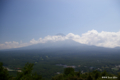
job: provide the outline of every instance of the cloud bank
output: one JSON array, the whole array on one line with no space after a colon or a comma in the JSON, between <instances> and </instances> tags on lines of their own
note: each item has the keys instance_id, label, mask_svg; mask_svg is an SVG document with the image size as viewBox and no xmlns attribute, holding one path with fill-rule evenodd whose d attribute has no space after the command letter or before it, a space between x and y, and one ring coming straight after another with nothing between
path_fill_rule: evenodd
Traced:
<instances>
[{"instance_id":1,"label":"cloud bank","mask_svg":"<svg viewBox=\"0 0 120 80\"><path fill-rule=\"evenodd\" d=\"M38 40L33 39L29 41L31 42L26 43L22 43L22 40L19 44L19 42L12 41L14 42L5 42L4 44L0 44L0 49L6 49L17 48L29 46L35 44L41 43L45 43L49 41L53 41L54 42L59 41L63 41L69 39L70 39L77 42L82 44L93 45L103 47L111 48L120 47L120 31L118 32L109 32L103 31L99 33L99 32L95 30L91 30L87 32L82 34L81 36L79 35L75 35L77 34L70 33L65 36L58 35L52 36L49 35L43 38L39 38Z\"/></svg>"}]
</instances>

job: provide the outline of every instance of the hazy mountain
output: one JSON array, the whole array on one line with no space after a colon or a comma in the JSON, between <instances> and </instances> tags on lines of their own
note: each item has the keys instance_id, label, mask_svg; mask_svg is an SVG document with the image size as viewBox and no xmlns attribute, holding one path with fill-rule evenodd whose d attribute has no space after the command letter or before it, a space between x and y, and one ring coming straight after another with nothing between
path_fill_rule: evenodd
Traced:
<instances>
[{"instance_id":1,"label":"hazy mountain","mask_svg":"<svg viewBox=\"0 0 120 80\"><path fill-rule=\"evenodd\" d=\"M79 51L102 51L106 52L115 51L120 51L120 47L115 48L111 49L113 48L106 48L94 46L83 44L81 44L72 40L64 40L66 41L62 41L52 42L50 41L46 43L42 43L36 44L29 46L20 48L8 49L6 50L33 50L31 49L36 50L34 49L39 50L44 50L42 49L47 50L64 50L68 51L66 50Z\"/></svg>"},{"instance_id":2,"label":"hazy mountain","mask_svg":"<svg viewBox=\"0 0 120 80\"><path fill-rule=\"evenodd\" d=\"M65 36L65 34L61 33L59 33L55 35Z\"/></svg>"},{"instance_id":3,"label":"hazy mountain","mask_svg":"<svg viewBox=\"0 0 120 80\"><path fill-rule=\"evenodd\" d=\"M35 44L30 46L19 48L14 49L16 50L20 50L18 49L22 50L23 48L23 50L28 49L56 49L57 48L62 49L74 47L76 47L80 46L78 47L82 46L80 47L85 46L87 45L81 44L72 40L66 40L64 41L57 41L55 42L49 41L45 43L43 43Z\"/></svg>"}]
</instances>

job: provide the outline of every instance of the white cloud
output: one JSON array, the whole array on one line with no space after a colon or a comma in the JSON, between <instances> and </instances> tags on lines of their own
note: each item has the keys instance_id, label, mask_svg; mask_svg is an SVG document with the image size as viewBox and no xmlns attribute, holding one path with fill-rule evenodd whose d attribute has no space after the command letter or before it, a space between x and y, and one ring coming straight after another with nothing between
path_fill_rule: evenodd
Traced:
<instances>
[{"instance_id":1,"label":"white cloud","mask_svg":"<svg viewBox=\"0 0 120 80\"><path fill-rule=\"evenodd\" d=\"M13 41L13 44L20 44L17 42Z\"/></svg>"},{"instance_id":2,"label":"white cloud","mask_svg":"<svg viewBox=\"0 0 120 80\"><path fill-rule=\"evenodd\" d=\"M5 42L5 44L10 44L12 42Z\"/></svg>"},{"instance_id":3,"label":"white cloud","mask_svg":"<svg viewBox=\"0 0 120 80\"><path fill-rule=\"evenodd\" d=\"M30 42L30 43L35 44L37 44L39 42L34 39L33 38Z\"/></svg>"},{"instance_id":4,"label":"white cloud","mask_svg":"<svg viewBox=\"0 0 120 80\"><path fill-rule=\"evenodd\" d=\"M89 31L85 33L84 33L80 36L81 35L76 35L72 33L70 33L65 36L58 35L54 36L51 36L49 35L43 38L39 38L38 40L32 39L30 42L26 43L22 43L22 42L21 40L19 44L19 42L12 41L14 42L5 42L5 44L0 44L0 49L5 49L16 48L23 47L35 44L41 43L45 43L49 41L53 41L54 42L59 41L63 41L69 39L70 39L82 44L92 45L111 48L118 47L120 47L120 31L118 32L108 32L104 31L100 32L100 33L95 30L90 30L92 31Z\"/></svg>"},{"instance_id":5,"label":"white cloud","mask_svg":"<svg viewBox=\"0 0 120 80\"><path fill-rule=\"evenodd\" d=\"M33 39L29 42L33 44L41 43L45 43L49 41L54 41L52 42L61 41L68 39L67 37L61 36L60 35L56 36L48 36L50 35L46 36L46 37L42 39L43 38L39 38L38 40Z\"/></svg>"},{"instance_id":6,"label":"white cloud","mask_svg":"<svg viewBox=\"0 0 120 80\"><path fill-rule=\"evenodd\" d=\"M88 31L87 33L82 34L82 36L78 39L73 39L74 41L85 44L98 46L112 48L116 47L120 47L120 31L118 32L107 32L103 31L99 33L95 30L90 30L92 31Z\"/></svg>"},{"instance_id":7,"label":"white cloud","mask_svg":"<svg viewBox=\"0 0 120 80\"><path fill-rule=\"evenodd\" d=\"M0 49L5 49L18 48L28 46L32 44L28 43L21 43L13 41L14 42L5 42L5 44L0 44Z\"/></svg>"}]
</instances>

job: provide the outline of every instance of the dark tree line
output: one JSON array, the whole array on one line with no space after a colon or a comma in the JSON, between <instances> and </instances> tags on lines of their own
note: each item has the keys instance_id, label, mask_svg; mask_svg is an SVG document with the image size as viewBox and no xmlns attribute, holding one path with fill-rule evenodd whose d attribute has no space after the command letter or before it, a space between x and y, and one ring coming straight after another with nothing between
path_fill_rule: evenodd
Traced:
<instances>
[{"instance_id":1,"label":"dark tree line","mask_svg":"<svg viewBox=\"0 0 120 80\"><path fill-rule=\"evenodd\" d=\"M37 74L38 73L32 73L33 67L34 64L30 63L28 63L23 67L22 72L18 72L16 77L9 76L9 74L7 70L8 69L3 68L2 64L3 65L4 64L0 62L0 80L43 80L42 76Z\"/></svg>"},{"instance_id":2,"label":"dark tree line","mask_svg":"<svg viewBox=\"0 0 120 80\"><path fill-rule=\"evenodd\" d=\"M107 73L106 71L100 72L96 70L95 70L91 72L87 72L83 74L82 74L80 70L77 72L73 70L75 69L71 68L65 68L63 74L55 75L57 76L52 77L52 80L103 80L103 79L102 77L104 76L108 76L112 77L115 76L118 78L114 80L120 80L120 74L119 72L117 76L112 74ZM7 70L7 68L6 70L3 66L3 63L0 62L0 80L44 80L41 75L36 74L38 73L34 73L32 72L33 68L33 65L35 65L31 63L27 63L22 69L22 72L18 72L16 77L10 76ZM109 79L105 79L104 80L108 80Z\"/></svg>"},{"instance_id":3,"label":"dark tree line","mask_svg":"<svg viewBox=\"0 0 120 80\"><path fill-rule=\"evenodd\" d=\"M107 73L106 71L100 72L96 70L95 70L91 72L87 72L83 74L79 71L77 72L75 72L73 68L66 68L65 67L64 72L65 73L57 75L53 77L52 76L52 80L111 80L109 79L108 76L113 78L114 77L116 76L117 78L113 80L120 80L120 74L119 72L117 76L112 74ZM107 78L102 79L104 78L101 77L107 77Z\"/></svg>"}]
</instances>

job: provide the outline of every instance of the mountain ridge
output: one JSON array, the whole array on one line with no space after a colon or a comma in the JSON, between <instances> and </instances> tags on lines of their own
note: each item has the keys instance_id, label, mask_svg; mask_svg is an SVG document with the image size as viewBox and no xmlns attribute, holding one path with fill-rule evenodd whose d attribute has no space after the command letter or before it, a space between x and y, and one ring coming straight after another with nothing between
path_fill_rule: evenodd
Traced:
<instances>
[{"instance_id":1,"label":"mountain ridge","mask_svg":"<svg viewBox=\"0 0 120 80\"><path fill-rule=\"evenodd\" d=\"M59 49L63 50L67 49L67 50L71 49L76 50L85 50L83 51L88 50L86 51L93 50L91 51L95 50L93 51L102 50L100 51L114 50L114 51L117 50L115 51L120 50L120 47L112 48L108 48L100 47L92 45L88 45L79 43L72 40L66 40L64 41L57 41L55 42L49 41L45 43L41 43L28 46L19 48L7 49L1 51L12 50L31 50L33 49L36 50L34 49L38 50L36 49L41 50L45 49L43 50L47 49L45 50L50 49Z\"/></svg>"}]
</instances>

